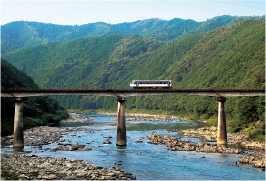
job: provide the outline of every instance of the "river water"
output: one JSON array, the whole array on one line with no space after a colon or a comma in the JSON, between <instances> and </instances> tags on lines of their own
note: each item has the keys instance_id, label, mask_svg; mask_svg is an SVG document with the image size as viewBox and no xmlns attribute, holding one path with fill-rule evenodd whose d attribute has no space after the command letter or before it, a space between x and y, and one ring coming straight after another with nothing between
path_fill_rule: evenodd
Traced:
<instances>
[{"instance_id":1,"label":"river water","mask_svg":"<svg viewBox=\"0 0 266 181\"><path fill-rule=\"evenodd\" d=\"M174 120L170 122L128 121L127 130L127 146L119 147L116 146L116 126L98 126L91 123L66 123L60 124L60 127L86 127L96 132L71 132L65 135L63 139L72 143L83 144L93 149L90 151L61 151L53 152L50 150L45 151L26 146L24 150L30 149L31 153L40 156L65 157L68 159L81 159L105 167L109 167L116 166L127 172L134 174L138 180L265 180L265 172L258 168L254 168L250 165L246 164L235 165L235 162L240 160L243 155L233 154L207 153L192 151L169 151L166 146L149 144L147 142L147 135L154 132L160 134L167 134L179 137L184 140L191 140L191 142L200 142L200 140L195 138L182 138L182 134L175 132L169 132L165 129L185 129L202 127L205 123L194 122L190 122ZM96 122L113 122L113 116L91 114L82 116L92 116ZM58 146L56 142L48 145L43 146L43 149L48 148L52 149ZM102 144L107 136L111 136L110 140L113 144ZM141 137L144 143L136 143Z\"/></svg>"}]
</instances>

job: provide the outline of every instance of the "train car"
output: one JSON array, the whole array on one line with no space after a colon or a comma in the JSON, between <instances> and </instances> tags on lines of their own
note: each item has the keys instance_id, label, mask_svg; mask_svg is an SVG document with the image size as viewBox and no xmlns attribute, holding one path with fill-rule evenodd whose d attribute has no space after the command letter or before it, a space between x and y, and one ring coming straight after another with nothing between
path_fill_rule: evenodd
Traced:
<instances>
[{"instance_id":1,"label":"train car","mask_svg":"<svg viewBox=\"0 0 266 181\"><path fill-rule=\"evenodd\" d=\"M133 89L171 89L172 87L171 80L133 80L130 85L130 88Z\"/></svg>"}]
</instances>

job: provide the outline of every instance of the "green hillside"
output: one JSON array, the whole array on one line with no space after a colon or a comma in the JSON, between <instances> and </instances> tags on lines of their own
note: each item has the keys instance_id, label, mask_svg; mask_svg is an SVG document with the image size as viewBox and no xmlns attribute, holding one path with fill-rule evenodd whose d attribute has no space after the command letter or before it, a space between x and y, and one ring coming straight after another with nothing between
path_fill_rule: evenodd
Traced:
<instances>
[{"instance_id":1,"label":"green hillside","mask_svg":"<svg viewBox=\"0 0 266 181\"><path fill-rule=\"evenodd\" d=\"M265 84L265 53L265 22L256 20L241 20L227 28L217 28L205 34L185 36L175 41L164 43L136 35L120 35L100 36L88 38L82 38L74 40L37 46L32 48L24 48L1 55L20 70L27 72L40 87L75 88L129 88L130 81L134 79L171 79L174 88L264 88ZM128 98L126 105L129 109L140 109L164 111L176 115L189 117L193 119L206 119L213 124L217 119L217 108L218 104L215 98L194 96L147 96ZM265 97L244 97L240 98L227 98L226 106L228 123L230 131L236 131L246 127L250 123L260 120L264 120L265 104ZM56 98L61 105L67 108L100 109L98 108L114 109L117 105L115 98L86 96L61 96Z\"/></svg>"},{"instance_id":2,"label":"green hillside","mask_svg":"<svg viewBox=\"0 0 266 181\"><path fill-rule=\"evenodd\" d=\"M114 24L114 25L101 22L87 24L79 26L71 26L50 24L35 22L19 21L6 24L1 26L1 50L3 54L23 47L31 47L37 45L47 44L49 42L57 42L71 40L79 38L118 34L126 35L135 34L161 41L167 41L174 40L187 35L205 33L218 27L227 27L241 19L247 18L248 19L265 19L265 16L261 17L241 17L225 15L226 16L218 16L203 22L197 22L193 20L184 20L177 18L167 21L155 18L127 23Z\"/></svg>"},{"instance_id":3,"label":"green hillside","mask_svg":"<svg viewBox=\"0 0 266 181\"><path fill-rule=\"evenodd\" d=\"M47 125L49 123L56 123L63 119L68 118L68 113L63 107L59 106L57 101L46 97L33 97L29 98L22 98L23 102L23 115L24 129L28 129L32 127L43 125ZM39 88L33 81L31 78L24 73L18 70L12 65L5 60L1 58L1 89L8 88ZM14 130L14 108L15 104L13 98L1 98L1 135L3 136L12 134Z\"/></svg>"}]
</instances>

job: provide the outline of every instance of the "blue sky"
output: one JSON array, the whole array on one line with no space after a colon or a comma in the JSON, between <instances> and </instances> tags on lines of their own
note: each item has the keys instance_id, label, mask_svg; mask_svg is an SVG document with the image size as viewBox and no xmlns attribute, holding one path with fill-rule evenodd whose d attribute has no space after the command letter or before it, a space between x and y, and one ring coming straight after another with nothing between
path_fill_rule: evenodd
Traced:
<instances>
[{"instance_id":1,"label":"blue sky","mask_svg":"<svg viewBox=\"0 0 266 181\"><path fill-rule=\"evenodd\" d=\"M197 21L205 21L214 17L222 15L245 16L260 16L265 15L265 0L253 1L249 1L213 0L173 0L167 1L155 0L132 0L114 1L110 0L100 1L91 1L87 0L75 1L57 0L59 1L45 0L24 1L20 0L15 1L7 0L1 0L1 25L14 21L32 21L56 24L65 25L79 25L97 22L104 22L114 24L125 22L130 22L153 18L158 18L166 20L170 20L174 18L189 19Z\"/></svg>"}]
</instances>

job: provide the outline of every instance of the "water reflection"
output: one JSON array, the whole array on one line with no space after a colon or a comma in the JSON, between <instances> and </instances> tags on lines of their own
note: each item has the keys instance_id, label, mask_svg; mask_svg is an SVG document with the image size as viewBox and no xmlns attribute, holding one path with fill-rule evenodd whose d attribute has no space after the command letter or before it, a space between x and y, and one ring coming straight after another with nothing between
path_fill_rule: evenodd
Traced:
<instances>
[{"instance_id":1,"label":"water reflection","mask_svg":"<svg viewBox=\"0 0 266 181\"><path fill-rule=\"evenodd\" d=\"M20 153L24 151L24 147L13 147L13 152L16 153Z\"/></svg>"}]
</instances>

